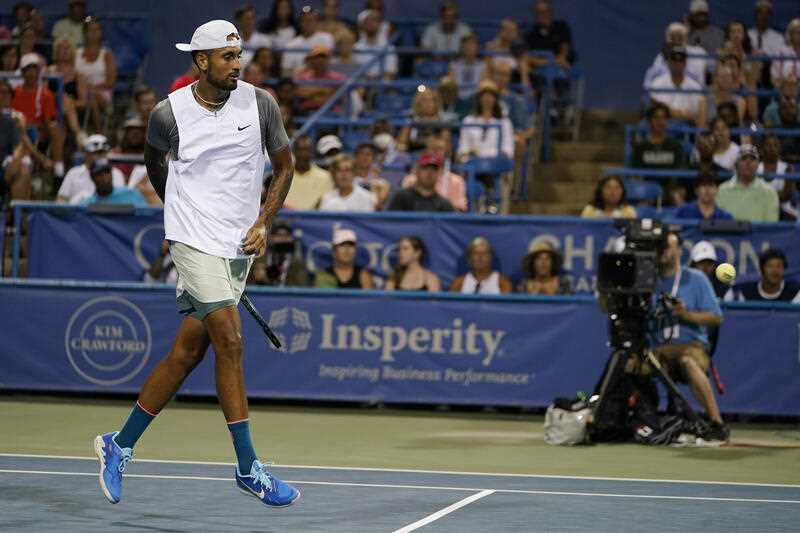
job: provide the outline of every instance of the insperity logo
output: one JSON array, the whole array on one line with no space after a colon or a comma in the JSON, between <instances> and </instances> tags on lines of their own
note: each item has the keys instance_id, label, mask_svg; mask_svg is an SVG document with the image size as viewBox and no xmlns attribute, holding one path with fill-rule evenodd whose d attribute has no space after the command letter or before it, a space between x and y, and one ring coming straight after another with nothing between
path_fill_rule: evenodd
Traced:
<instances>
[{"instance_id":1,"label":"insperity logo","mask_svg":"<svg viewBox=\"0 0 800 533\"><path fill-rule=\"evenodd\" d=\"M92 299L81 305L73 314L66 328L65 337L65 350L71 365L78 374L89 382L104 386L112 386L124 383L135 377L146 364L151 351L152 335L148 321L140 309L128 300L117 296L105 296Z\"/></svg>"},{"instance_id":2,"label":"insperity logo","mask_svg":"<svg viewBox=\"0 0 800 533\"><path fill-rule=\"evenodd\" d=\"M312 327L308 312L292 307L285 307L271 312L269 319L270 326L276 329L276 335L283 346L282 350L290 353L294 353L308 349L309 343L312 335L311 331ZM280 329L286 329L291 330L284 333ZM290 336L290 342L287 342L287 335Z\"/></svg>"}]
</instances>

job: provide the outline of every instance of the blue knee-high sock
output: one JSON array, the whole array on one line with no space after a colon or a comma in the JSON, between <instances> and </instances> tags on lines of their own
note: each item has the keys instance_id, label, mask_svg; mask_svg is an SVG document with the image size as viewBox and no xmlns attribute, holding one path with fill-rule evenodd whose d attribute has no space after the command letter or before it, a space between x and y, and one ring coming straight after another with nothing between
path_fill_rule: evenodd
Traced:
<instances>
[{"instance_id":1,"label":"blue knee-high sock","mask_svg":"<svg viewBox=\"0 0 800 533\"><path fill-rule=\"evenodd\" d=\"M114 439L118 446L122 448L132 448L156 416L156 415L144 409L138 401L137 401L128 419L123 427Z\"/></svg>"},{"instance_id":2,"label":"blue knee-high sock","mask_svg":"<svg viewBox=\"0 0 800 533\"><path fill-rule=\"evenodd\" d=\"M238 462L239 473L245 476L250 474L253 461L256 460L256 454L252 442L249 429L249 420L243 420L227 424L230 432Z\"/></svg>"}]
</instances>

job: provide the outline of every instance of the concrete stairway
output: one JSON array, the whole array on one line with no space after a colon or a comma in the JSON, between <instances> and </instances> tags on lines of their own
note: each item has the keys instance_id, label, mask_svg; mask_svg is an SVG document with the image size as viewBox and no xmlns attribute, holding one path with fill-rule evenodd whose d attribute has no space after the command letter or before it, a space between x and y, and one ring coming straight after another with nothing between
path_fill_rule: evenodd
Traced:
<instances>
[{"instance_id":1,"label":"concrete stairway","mask_svg":"<svg viewBox=\"0 0 800 533\"><path fill-rule=\"evenodd\" d=\"M553 146L553 157L550 162L535 164L529 168L528 202L513 202L510 211L517 214L562 215L577 215L586 204L591 200L595 186L602 174L603 167L622 165L624 153L624 124L635 123L638 119L638 113L621 112L601 110L588 110L584 112L579 142L555 142Z\"/></svg>"}]
</instances>

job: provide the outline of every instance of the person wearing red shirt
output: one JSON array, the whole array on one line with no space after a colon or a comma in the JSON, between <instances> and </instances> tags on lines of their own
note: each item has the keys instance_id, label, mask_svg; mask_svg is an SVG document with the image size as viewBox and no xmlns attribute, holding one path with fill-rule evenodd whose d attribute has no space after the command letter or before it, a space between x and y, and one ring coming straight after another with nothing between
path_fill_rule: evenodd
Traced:
<instances>
[{"instance_id":1,"label":"person wearing red shirt","mask_svg":"<svg viewBox=\"0 0 800 533\"><path fill-rule=\"evenodd\" d=\"M15 89L11 107L24 115L29 129L37 129L37 144L41 144L41 140L49 140L51 157L54 163L54 173L60 178L64 173L63 155L65 135L64 128L56 121L57 115L55 96L40 80L41 65L37 54L25 54L20 61L20 68L24 83Z\"/></svg>"},{"instance_id":2,"label":"person wearing red shirt","mask_svg":"<svg viewBox=\"0 0 800 533\"><path fill-rule=\"evenodd\" d=\"M199 79L197 66L193 63L187 72L183 74L175 79L170 87L170 93L171 93L181 88L190 85Z\"/></svg>"},{"instance_id":3,"label":"person wearing red shirt","mask_svg":"<svg viewBox=\"0 0 800 533\"><path fill-rule=\"evenodd\" d=\"M324 80L335 81L343 83L347 78L342 74L329 69L331 52L326 46L314 46L306 57L306 68L295 75L295 81L299 82L312 80L317 81ZM299 86L296 91L299 112L304 114L313 112L321 108L324 104L337 90L338 86L304 85L298 82ZM338 103L333 111L340 111Z\"/></svg>"}]
</instances>

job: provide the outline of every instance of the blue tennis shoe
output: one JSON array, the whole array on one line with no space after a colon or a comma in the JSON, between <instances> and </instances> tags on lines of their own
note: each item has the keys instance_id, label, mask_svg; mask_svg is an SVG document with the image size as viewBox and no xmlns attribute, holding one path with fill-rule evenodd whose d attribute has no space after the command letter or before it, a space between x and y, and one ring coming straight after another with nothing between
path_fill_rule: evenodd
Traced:
<instances>
[{"instance_id":1,"label":"blue tennis shoe","mask_svg":"<svg viewBox=\"0 0 800 533\"><path fill-rule=\"evenodd\" d=\"M100 463L100 469L99 480L100 486L106 498L113 504L119 503L121 496L122 475L128 462L133 459L133 452L132 448L120 448L114 440L118 432L104 434L96 437L94 441L94 449Z\"/></svg>"},{"instance_id":2,"label":"blue tennis shoe","mask_svg":"<svg viewBox=\"0 0 800 533\"><path fill-rule=\"evenodd\" d=\"M300 496L300 492L295 488L267 472L265 465L255 459L252 465L249 476L243 476L239 471L237 465L235 477L237 488L246 494L256 498L266 505L273 507L286 507L296 502Z\"/></svg>"}]
</instances>

